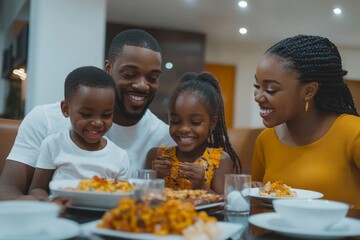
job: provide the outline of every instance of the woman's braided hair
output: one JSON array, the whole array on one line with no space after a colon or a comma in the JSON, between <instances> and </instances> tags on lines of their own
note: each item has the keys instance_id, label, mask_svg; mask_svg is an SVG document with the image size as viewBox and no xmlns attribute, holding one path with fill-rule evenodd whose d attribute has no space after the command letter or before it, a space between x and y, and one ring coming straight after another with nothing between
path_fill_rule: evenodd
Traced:
<instances>
[{"instance_id":1,"label":"woman's braided hair","mask_svg":"<svg viewBox=\"0 0 360 240\"><path fill-rule=\"evenodd\" d=\"M230 143L225 122L224 106L221 91L217 79L212 74L207 72L203 72L199 74L190 72L184 74L180 79L178 85L174 91L170 99L169 106L171 106L176 100L179 95L183 93L190 93L200 101L207 107L211 119L214 115L218 117L218 121L214 130L210 135L207 142L207 147L211 147L215 148L222 147L224 151L228 153L231 158L233 162L233 166L236 172L240 174L241 168L241 164L239 158L233 149Z\"/></svg>"},{"instance_id":2,"label":"woman's braided hair","mask_svg":"<svg viewBox=\"0 0 360 240\"><path fill-rule=\"evenodd\" d=\"M354 105L353 99L349 89L342 79L348 72L342 69L342 62L340 54L337 48L329 39L317 36L305 35L298 35L293 37L287 38L279 42L267 50L265 54L278 56L287 68L294 70L300 75L299 78L302 83L319 82L319 87L314 99L315 105L319 111L329 113L335 113L339 114L346 113L354 115L358 115L357 111Z\"/></svg>"}]
</instances>

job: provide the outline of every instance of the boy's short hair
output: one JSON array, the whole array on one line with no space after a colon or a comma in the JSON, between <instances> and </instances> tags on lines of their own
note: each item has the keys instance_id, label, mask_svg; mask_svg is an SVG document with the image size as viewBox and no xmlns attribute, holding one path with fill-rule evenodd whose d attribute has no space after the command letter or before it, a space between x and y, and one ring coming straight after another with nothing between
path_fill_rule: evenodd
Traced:
<instances>
[{"instance_id":1,"label":"boy's short hair","mask_svg":"<svg viewBox=\"0 0 360 240\"><path fill-rule=\"evenodd\" d=\"M105 71L99 68L92 66L83 66L85 67L80 67L74 70L68 74L65 80L64 87L64 94L65 100L69 100L75 95L78 90L80 86L83 86L99 88L113 88L115 94L116 92L116 86L114 81L112 77Z\"/></svg>"},{"instance_id":2,"label":"boy's short hair","mask_svg":"<svg viewBox=\"0 0 360 240\"><path fill-rule=\"evenodd\" d=\"M117 57L121 55L123 48L125 45L145 48L161 53L161 49L158 43L154 37L145 31L138 29L130 29L122 32L115 36L111 42L108 53L108 59L112 64L117 58Z\"/></svg>"}]
</instances>

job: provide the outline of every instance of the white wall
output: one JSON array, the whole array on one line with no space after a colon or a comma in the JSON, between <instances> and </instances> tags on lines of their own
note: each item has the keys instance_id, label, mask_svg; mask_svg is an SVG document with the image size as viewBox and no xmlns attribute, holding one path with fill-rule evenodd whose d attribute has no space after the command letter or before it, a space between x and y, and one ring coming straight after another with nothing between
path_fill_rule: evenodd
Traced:
<instances>
[{"instance_id":1,"label":"white wall","mask_svg":"<svg viewBox=\"0 0 360 240\"><path fill-rule=\"evenodd\" d=\"M103 68L104 64L105 33L106 27L106 0L32 0L30 6L30 18L28 62L28 77L26 81L26 95L25 115L36 105L55 102L63 99L63 83L68 73L80 66L91 65Z\"/></svg>"},{"instance_id":2,"label":"white wall","mask_svg":"<svg viewBox=\"0 0 360 240\"><path fill-rule=\"evenodd\" d=\"M347 79L360 81L360 49L348 48L339 48L340 53L342 57L343 67L344 69L348 71L348 74L344 77Z\"/></svg>"},{"instance_id":3,"label":"white wall","mask_svg":"<svg viewBox=\"0 0 360 240\"><path fill-rule=\"evenodd\" d=\"M6 98L8 94L9 90L9 81L6 80L1 77L2 75L2 71L3 61L2 54L0 56L0 115L4 113L5 109ZM0 46L4 46L2 47L0 47L0 53L2 53L3 52L5 44L5 34L3 30L4 29L0 29Z\"/></svg>"},{"instance_id":4,"label":"white wall","mask_svg":"<svg viewBox=\"0 0 360 240\"><path fill-rule=\"evenodd\" d=\"M259 109L253 98L253 92L254 76L257 63L265 51L275 43L262 44L246 43L236 43L222 42L212 39L207 39L206 47L205 60L206 63L227 64L236 65L237 69L236 76L235 103L234 108L234 127L252 127L263 126L262 121L259 115ZM360 80L360 49L348 49L339 47L343 62L343 68L348 71L347 79L356 80Z\"/></svg>"}]
</instances>

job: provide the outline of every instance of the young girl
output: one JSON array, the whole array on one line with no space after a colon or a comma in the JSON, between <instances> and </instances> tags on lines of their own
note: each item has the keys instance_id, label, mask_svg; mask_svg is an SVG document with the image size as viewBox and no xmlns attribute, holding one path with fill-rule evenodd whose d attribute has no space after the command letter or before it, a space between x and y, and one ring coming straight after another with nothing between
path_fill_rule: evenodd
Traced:
<instances>
[{"instance_id":1,"label":"young girl","mask_svg":"<svg viewBox=\"0 0 360 240\"><path fill-rule=\"evenodd\" d=\"M184 74L179 84L173 93L169 105L169 131L172 138L176 142L177 146L164 146L151 149L148 153L146 161L146 168L151 168L156 169L159 177L165 179L166 187L170 187L176 189L203 189L221 194L223 194L224 180L224 174L229 173L240 172L240 162L229 141L225 124L223 103L220 89L216 78L209 73L203 73L199 74L189 73Z\"/></svg>"},{"instance_id":2,"label":"young girl","mask_svg":"<svg viewBox=\"0 0 360 240\"><path fill-rule=\"evenodd\" d=\"M29 193L39 200L47 199L49 190L49 184L50 180L59 179L80 179L91 178L95 175L107 178L120 178L125 179L129 177L130 173L130 165L128 156L126 151L120 148L103 135L112 127L113 120L115 93L115 84L113 79L104 70L90 66L77 68L68 75L65 81L65 100L61 102L61 109L65 117L70 117L72 128L69 130L50 135L43 141Z\"/></svg>"}]
</instances>

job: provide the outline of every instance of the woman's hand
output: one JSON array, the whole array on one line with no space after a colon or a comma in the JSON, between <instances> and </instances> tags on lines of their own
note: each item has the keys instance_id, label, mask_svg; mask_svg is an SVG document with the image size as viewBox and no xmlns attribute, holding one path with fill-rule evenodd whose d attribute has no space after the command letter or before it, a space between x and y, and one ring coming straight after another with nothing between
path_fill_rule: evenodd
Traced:
<instances>
[{"instance_id":1,"label":"woman's hand","mask_svg":"<svg viewBox=\"0 0 360 240\"><path fill-rule=\"evenodd\" d=\"M264 184L261 182L256 181L252 181L251 183L251 187L254 188L259 188L263 186Z\"/></svg>"},{"instance_id":2,"label":"woman's hand","mask_svg":"<svg viewBox=\"0 0 360 240\"><path fill-rule=\"evenodd\" d=\"M185 163L180 163L178 177L187 179L192 182L193 189L203 189L205 184L205 180L204 178L205 174L205 170L203 166L193 163L183 162Z\"/></svg>"},{"instance_id":3,"label":"woman's hand","mask_svg":"<svg viewBox=\"0 0 360 240\"><path fill-rule=\"evenodd\" d=\"M157 171L157 177L159 178L163 178L171 175L171 171L170 171L172 163L171 162L171 158L162 156L157 156L152 162L152 169Z\"/></svg>"}]
</instances>

